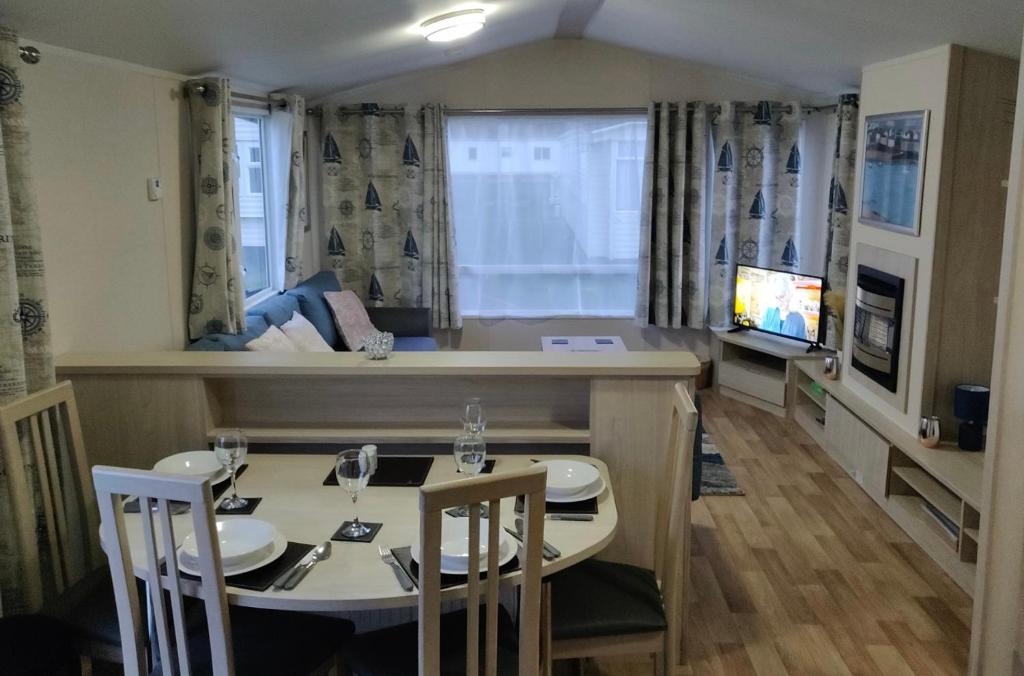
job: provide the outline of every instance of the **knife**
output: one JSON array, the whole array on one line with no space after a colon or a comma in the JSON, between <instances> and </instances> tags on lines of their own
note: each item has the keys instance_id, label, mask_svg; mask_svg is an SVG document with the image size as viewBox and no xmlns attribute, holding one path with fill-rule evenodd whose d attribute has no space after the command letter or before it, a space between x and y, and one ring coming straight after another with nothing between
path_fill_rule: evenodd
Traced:
<instances>
[{"instance_id":1,"label":"knife","mask_svg":"<svg viewBox=\"0 0 1024 676\"><path fill-rule=\"evenodd\" d=\"M594 520L594 516L587 514L552 513L549 513L544 516L549 520L558 521L566 521L589 522Z\"/></svg>"},{"instance_id":2,"label":"knife","mask_svg":"<svg viewBox=\"0 0 1024 676\"><path fill-rule=\"evenodd\" d=\"M505 527L506 532L522 544L525 544L521 536L513 530L511 528ZM558 557L550 553L546 547L542 551L543 560L551 561Z\"/></svg>"},{"instance_id":3,"label":"knife","mask_svg":"<svg viewBox=\"0 0 1024 676\"><path fill-rule=\"evenodd\" d=\"M545 558L550 557L550 559L558 558L562 555L560 551L545 540L542 540ZM516 531L521 542L522 541L523 525L523 520L519 518L515 518Z\"/></svg>"}]
</instances>

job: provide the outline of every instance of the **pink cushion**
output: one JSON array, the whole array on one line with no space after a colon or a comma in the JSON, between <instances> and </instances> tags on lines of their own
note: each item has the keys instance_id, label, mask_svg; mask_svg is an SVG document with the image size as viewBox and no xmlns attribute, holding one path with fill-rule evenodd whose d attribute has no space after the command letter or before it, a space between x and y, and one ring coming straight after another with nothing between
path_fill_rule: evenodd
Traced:
<instances>
[{"instance_id":1,"label":"pink cushion","mask_svg":"<svg viewBox=\"0 0 1024 676\"><path fill-rule=\"evenodd\" d=\"M338 292L325 292L324 297L332 311L336 325L346 346L352 351L361 350L367 337L377 332L368 315L362 302L351 289Z\"/></svg>"}]
</instances>

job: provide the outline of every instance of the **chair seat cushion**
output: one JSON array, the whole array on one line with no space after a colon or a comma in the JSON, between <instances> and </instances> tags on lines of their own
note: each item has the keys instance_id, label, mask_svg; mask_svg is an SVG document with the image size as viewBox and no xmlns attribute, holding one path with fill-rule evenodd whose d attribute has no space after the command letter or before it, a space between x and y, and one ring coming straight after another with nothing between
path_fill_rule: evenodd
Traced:
<instances>
[{"instance_id":1,"label":"chair seat cushion","mask_svg":"<svg viewBox=\"0 0 1024 676\"><path fill-rule=\"evenodd\" d=\"M116 605L110 573L106 566L95 570L64 592L42 609L42 614L59 619L69 626L79 639L111 646L120 646L120 637ZM141 581L137 581L140 599L144 599L144 586Z\"/></svg>"},{"instance_id":2,"label":"chair seat cushion","mask_svg":"<svg viewBox=\"0 0 1024 676\"><path fill-rule=\"evenodd\" d=\"M418 672L418 623L412 622L355 636L342 650L350 669L358 676L407 676ZM466 674L466 652L465 645L467 614L465 609L443 614L440 621L441 651L441 676L462 676ZM505 610L498 608L498 674L511 676L518 673L518 643L513 622ZM480 670L482 674L485 663L484 654L484 607L480 609Z\"/></svg>"},{"instance_id":3,"label":"chair seat cushion","mask_svg":"<svg viewBox=\"0 0 1024 676\"><path fill-rule=\"evenodd\" d=\"M624 564L588 559L552 577L551 598L552 636L554 640L589 638L659 631L667 627L661 594L654 573L647 569Z\"/></svg>"},{"instance_id":4,"label":"chair seat cushion","mask_svg":"<svg viewBox=\"0 0 1024 676\"><path fill-rule=\"evenodd\" d=\"M406 336L404 337L395 337L394 351L438 351L438 345L434 337L424 336Z\"/></svg>"},{"instance_id":5,"label":"chair seat cushion","mask_svg":"<svg viewBox=\"0 0 1024 676\"><path fill-rule=\"evenodd\" d=\"M271 673L277 676L308 676L340 651L341 646L354 632L354 626L350 621L303 613L234 607L230 609L232 637L236 676L264 676ZM205 622L190 633L189 654L192 673L197 676L212 673L208 633Z\"/></svg>"}]
</instances>

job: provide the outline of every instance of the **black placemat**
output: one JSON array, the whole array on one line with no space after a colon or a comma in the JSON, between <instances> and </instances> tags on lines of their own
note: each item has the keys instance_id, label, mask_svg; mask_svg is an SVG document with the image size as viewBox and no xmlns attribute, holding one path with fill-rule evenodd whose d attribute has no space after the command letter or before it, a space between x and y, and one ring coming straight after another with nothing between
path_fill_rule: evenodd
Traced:
<instances>
[{"instance_id":1,"label":"black placemat","mask_svg":"<svg viewBox=\"0 0 1024 676\"><path fill-rule=\"evenodd\" d=\"M545 502L545 513L550 514L598 514L597 496L589 499L576 502L563 503L561 502ZM514 509L516 513L522 514L524 511L524 501L522 496L517 497Z\"/></svg>"},{"instance_id":2,"label":"black placemat","mask_svg":"<svg viewBox=\"0 0 1024 676\"><path fill-rule=\"evenodd\" d=\"M418 487L424 484L434 460L433 456L390 456L378 455L376 471L369 481L368 486L403 487ZM333 468L323 481L324 486L338 486L338 481Z\"/></svg>"},{"instance_id":3,"label":"black placemat","mask_svg":"<svg viewBox=\"0 0 1024 676\"><path fill-rule=\"evenodd\" d=\"M485 461L483 469L478 474L489 474L493 472L494 467L496 463L496 459L489 459Z\"/></svg>"},{"instance_id":4,"label":"black placemat","mask_svg":"<svg viewBox=\"0 0 1024 676\"><path fill-rule=\"evenodd\" d=\"M216 502L231 486L230 475L227 479L211 486L213 501ZM172 515L182 514L189 511L189 504L184 502L174 501L170 501ZM139 513L140 509L138 499L135 498L124 503L124 513ZM248 464L244 464L237 470L236 477L236 481L248 468ZM237 514L243 512L232 512Z\"/></svg>"},{"instance_id":5,"label":"black placemat","mask_svg":"<svg viewBox=\"0 0 1024 676\"><path fill-rule=\"evenodd\" d=\"M247 504L239 508L233 509L229 509L223 506L223 502L215 509L215 514L220 515L249 515L253 513L262 500L262 497L250 497L240 496L247 500Z\"/></svg>"},{"instance_id":6,"label":"black placemat","mask_svg":"<svg viewBox=\"0 0 1024 676\"><path fill-rule=\"evenodd\" d=\"M396 548L391 550L396 559L416 586L419 587L418 574L418 566L411 556L411 547ZM440 573L440 587L444 589L466 584L468 574L463 575ZM499 574L503 575L520 569L519 553L522 551L520 547L515 557L507 563L499 568ZM485 580L488 573L482 572L480 577Z\"/></svg>"},{"instance_id":7,"label":"black placemat","mask_svg":"<svg viewBox=\"0 0 1024 676\"><path fill-rule=\"evenodd\" d=\"M277 578L304 558L314 549L316 545L288 542L286 550L278 559L267 565L249 572L225 577L225 581L228 586L254 591L267 591ZM182 579L200 581L199 577L183 572L179 573ZM166 562L160 566L162 574L166 574Z\"/></svg>"},{"instance_id":8,"label":"black placemat","mask_svg":"<svg viewBox=\"0 0 1024 676\"><path fill-rule=\"evenodd\" d=\"M373 541L377 534L381 529L383 524L374 522L359 522L370 529L368 533L362 536L353 538L342 533L342 531L351 521L344 521L334 534L330 537L332 541L345 542L351 542L368 543Z\"/></svg>"}]
</instances>

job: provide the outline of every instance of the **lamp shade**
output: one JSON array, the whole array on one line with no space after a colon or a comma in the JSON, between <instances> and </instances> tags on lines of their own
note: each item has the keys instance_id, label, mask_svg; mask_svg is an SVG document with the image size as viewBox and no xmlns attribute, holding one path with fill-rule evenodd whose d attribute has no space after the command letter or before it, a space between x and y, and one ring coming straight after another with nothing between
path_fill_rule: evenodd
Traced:
<instances>
[{"instance_id":1,"label":"lamp shade","mask_svg":"<svg viewBox=\"0 0 1024 676\"><path fill-rule=\"evenodd\" d=\"M956 386L954 398L954 414L958 419L967 421L978 422L983 424L987 421L989 408L990 392L989 387L978 385L962 384Z\"/></svg>"}]
</instances>

